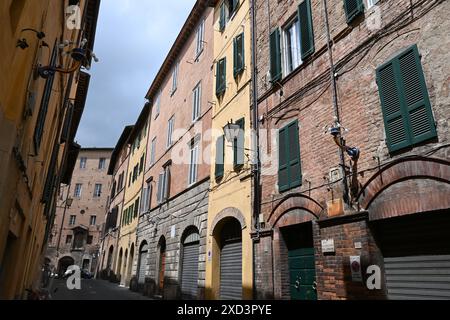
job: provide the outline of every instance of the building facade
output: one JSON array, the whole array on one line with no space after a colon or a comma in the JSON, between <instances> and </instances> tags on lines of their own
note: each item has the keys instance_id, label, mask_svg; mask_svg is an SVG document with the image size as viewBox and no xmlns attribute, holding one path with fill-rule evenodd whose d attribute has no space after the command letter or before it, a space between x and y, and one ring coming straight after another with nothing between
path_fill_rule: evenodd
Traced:
<instances>
[{"instance_id":1,"label":"building facade","mask_svg":"<svg viewBox=\"0 0 450 320\"><path fill-rule=\"evenodd\" d=\"M211 98L213 102L212 115L213 136L211 150L211 180L208 211L207 251L208 257L206 264L206 298L211 299L253 299L253 245L251 237L252 229L252 164L250 104L252 74L251 61L251 35L250 0L239 1L216 1L214 12L214 54L215 86ZM238 131L235 136L233 130L223 129L230 124L235 125Z\"/></svg>"},{"instance_id":2,"label":"building facade","mask_svg":"<svg viewBox=\"0 0 450 320\"><path fill-rule=\"evenodd\" d=\"M117 276L120 272L117 259L120 235L120 228L122 219L124 198L129 166L128 166L130 147L128 143L130 135L135 126L127 126L124 129L112 154L108 169L108 174L112 179L106 214L101 241L101 251L102 261L98 271L100 271L99 276L103 279L108 279L112 281L119 281Z\"/></svg>"},{"instance_id":3,"label":"building facade","mask_svg":"<svg viewBox=\"0 0 450 320\"><path fill-rule=\"evenodd\" d=\"M146 104L132 130L128 139L128 143L130 147L128 165L128 176L125 177L125 184L123 205L120 226L117 265L117 274L120 279L120 284L124 286L129 286L133 275L133 268L134 258L136 254L136 243L138 220L139 222L140 207L142 204L142 192L144 177L144 173L147 150L150 105Z\"/></svg>"},{"instance_id":4,"label":"building facade","mask_svg":"<svg viewBox=\"0 0 450 320\"><path fill-rule=\"evenodd\" d=\"M89 148L84 148L80 150L70 185L64 185L60 187L54 224L48 240L48 244L45 256L51 267L58 274L64 274L68 266L77 265L82 269L94 274L100 257L100 243L110 185L110 180L107 171L113 149Z\"/></svg>"},{"instance_id":5,"label":"building facade","mask_svg":"<svg viewBox=\"0 0 450 320\"><path fill-rule=\"evenodd\" d=\"M60 183L69 183L79 147L74 141L75 136L83 110L89 84L90 74L80 70L81 66L87 67L90 63L95 36L96 24L100 0L80 1L49 1L44 3L33 1L2 1L0 8L2 27L0 34L0 45L2 49L0 91L0 187L0 299L26 298L26 289L39 287L41 283L36 280L44 263L42 255L54 218L57 190ZM63 55L59 47L60 41L65 40L73 44L64 48L68 53L72 49L80 46L83 39L86 53L72 73L51 72L57 65L66 71L74 62L71 55ZM68 5L80 5L70 9L79 12L79 28L67 28L65 13Z\"/></svg>"},{"instance_id":6,"label":"building facade","mask_svg":"<svg viewBox=\"0 0 450 320\"><path fill-rule=\"evenodd\" d=\"M151 122L147 147L148 153L146 164L143 192L144 205L141 209L137 237L136 275L141 288L145 288L147 294L168 299L184 298L189 299L203 299L205 292L206 232L206 220L208 205L210 168L208 147L211 137L208 132L211 127L211 102L213 79L211 67L213 63L213 11L208 1L201 0L196 2L192 10L148 92L147 97L151 103Z\"/></svg>"},{"instance_id":7,"label":"building facade","mask_svg":"<svg viewBox=\"0 0 450 320\"><path fill-rule=\"evenodd\" d=\"M255 239L256 297L268 299L381 299L448 298L450 293L448 282L450 200L449 132L448 128L449 100L449 52L449 40L447 32L450 3L445 1L360 1L340 0L268 1L256 0L258 105L260 115L262 164L261 224ZM379 286L371 277L378 269L381 275Z\"/></svg>"}]
</instances>

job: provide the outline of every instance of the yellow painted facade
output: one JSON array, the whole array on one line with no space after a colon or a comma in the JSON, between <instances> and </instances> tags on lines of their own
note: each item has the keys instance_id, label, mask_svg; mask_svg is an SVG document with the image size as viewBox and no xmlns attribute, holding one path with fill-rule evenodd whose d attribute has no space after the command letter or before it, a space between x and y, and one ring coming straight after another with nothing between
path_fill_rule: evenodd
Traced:
<instances>
[{"instance_id":1,"label":"yellow painted facade","mask_svg":"<svg viewBox=\"0 0 450 320\"><path fill-rule=\"evenodd\" d=\"M60 50L54 48L61 39L78 42L80 31L76 29L70 31L66 26L65 12L69 1L49 0L43 1L5 0L0 2L0 48L1 52L0 67L0 174L0 299L21 299L26 297L26 289L40 287L38 280L42 263L42 253L45 246L46 234L51 223L55 206L56 187L49 188L50 192L46 204L42 203L44 188L53 169L58 176L64 170L70 142L61 143L62 125L68 114L65 103L66 92L70 93L68 98L74 99L78 84L76 74L71 85L67 74L55 73L48 103L42 103L47 80L35 75L36 65L48 66L53 51L57 57L57 63L65 68L72 64L71 58L62 56ZM42 123L43 129L37 145L35 141L37 123ZM39 40L37 32L44 32L46 36ZM83 12L86 1L81 1L80 5ZM23 49L18 46L18 40L22 40ZM23 29L34 29L36 32Z\"/></svg>"},{"instance_id":2,"label":"yellow painted facade","mask_svg":"<svg viewBox=\"0 0 450 320\"><path fill-rule=\"evenodd\" d=\"M136 232L139 219L144 175L145 164L147 152L146 148L148 136L148 125L145 118L145 123L137 123L134 130L131 134L129 142L130 148L128 166L128 175L125 179L125 191L120 223L118 250L118 256L115 271L116 275L120 275L120 281L121 285L128 286L133 275L133 265L134 257L137 252L136 245Z\"/></svg>"},{"instance_id":3,"label":"yellow painted facade","mask_svg":"<svg viewBox=\"0 0 450 320\"><path fill-rule=\"evenodd\" d=\"M214 54L215 70L214 93L216 92L217 70L217 62L226 57L226 88L224 94L218 97L214 94L213 99L213 117L212 122L213 136L211 150L211 191L209 197L207 245L206 281L206 299L220 299L221 275L220 257L221 253L221 227L228 221L234 219L239 221L242 231L242 299L252 299L253 285L253 248L251 236L252 214L252 181L250 160L252 157L250 131L251 127L250 114L251 80L251 37L250 0L241 0L231 16L227 17L225 27L221 33L220 28L220 21L222 1L216 2L214 17ZM215 179L216 145L215 141L225 133L223 129L231 119L234 123L242 118L245 122L244 165L240 168L235 170L233 162L233 148L232 143L225 140L224 155L224 173L221 179ZM234 74L234 40L239 34L244 34L244 56L245 68L235 79Z\"/></svg>"}]
</instances>

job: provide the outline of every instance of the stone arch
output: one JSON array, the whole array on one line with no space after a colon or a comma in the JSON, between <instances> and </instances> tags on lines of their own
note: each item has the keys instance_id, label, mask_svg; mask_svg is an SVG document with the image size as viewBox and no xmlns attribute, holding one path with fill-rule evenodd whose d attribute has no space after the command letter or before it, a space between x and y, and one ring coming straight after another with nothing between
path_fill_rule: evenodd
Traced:
<instances>
[{"instance_id":1,"label":"stone arch","mask_svg":"<svg viewBox=\"0 0 450 320\"><path fill-rule=\"evenodd\" d=\"M240 223L242 230L243 230L247 227L244 216L243 215L239 209L232 207L230 207L223 210L216 215L211 225L210 233L211 237L214 233L214 231L220 222L222 222L226 218L233 218L237 219Z\"/></svg>"},{"instance_id":2,"label":"stone arch","mask_svg":"<svg viewBox=\"0 0 450 320\"><path fill-rule=\"evenodd\" d=\"M311 198L301 194L292 194L287 197L280 202L272 211L269 216L268 222L271 226L275 226L285 214L294 210L298 209L305 213L302 217L298 217L299 223L314 220L318 220L323 212L323 208L318 202Z\"/></svg>"},{"instance_id":3,"label":"stone arch","mask_svg":"<svg viewBox=\"0 0 450 320\"><path fill-rule=\"evenodd\" d=\"M359 202L362 208L368 211L370 220L375 220L406 215L419 212L425 212L443 209L450 208L450 162L442 159L436 159L419 157L400 159L384 167L370 178L362 188L358 197ZM394 201L381 201L380 199L388 194L390 189L397 197ZM422 190L413 194L413 190L419 188ZM398 199L399 194L404 196Z\"/></svg>"}]
</instances>

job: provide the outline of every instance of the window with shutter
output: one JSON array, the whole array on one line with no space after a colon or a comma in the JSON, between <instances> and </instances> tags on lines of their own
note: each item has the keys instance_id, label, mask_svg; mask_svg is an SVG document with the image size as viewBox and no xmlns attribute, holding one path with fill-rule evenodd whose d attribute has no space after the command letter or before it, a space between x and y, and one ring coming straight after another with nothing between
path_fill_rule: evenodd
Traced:
<instances>
[{"instance_id":1,"label":"window with shutter","mask_svg":"<svg viewBox=\"0 0 450 320\"><path fill-rule=\"evenodd\" d=\"M40 108L38 115L35 129L33 138L36 155L39 151L40 147L42 138L44 131L45 124L47 116L48 108L50 102L54 80L54 75L50 75L46 80ZM58 50L57 41L55 41L54 47L52 53L49 65L52 66L56 66L58 54Z\"/></svg>"},{"instance_id":2,"label":"window with shutter","mask_svg":"<svg viewBox=\"0 0 450 320\"><path fill-rule=\"evenodd\" d=\"M417 45L414 45L377 69L377 80L384 121L388 147L390 152L394 152L428 140L437 136L434 119L418 50Z\"/></svg>"},{"instance_id":3,"label":"window with shutter","mask_svg":"<svg viewBox=\"0 0 450 320\"><path fill-rule=\"evenodd\" d=\"M226 58L222 58L217 62L216 81L216 94L218 97L224 94L224 93L226 89Z\"/></svg>"},{"instance_id":4,"label":"window with shutter","mask_svg":"<svg viewBox=\"0 0 450 320\"><path fill-rule=\"evenodd\" d=\"M56 168L60 145L56 143L53 148L49 166L48 167L47 175L45 183L44 188L43 194L41 202L46 204L50 203L52 198L56 180ZM45 214L48 214L49 208L48 204L45 209Z\"/></svg>"},{"instance_id":5,"label":"window with shutter","mask_svg":"<svg viewBox=\"0 0 450 320\"><path fill-rule=\"evenodd\" d=\"M305 0L299 5L298 10L298 18L300 22L301 59L304 60L312 54L313 54L315 50L314 37L312 17L311 4L310 0Z\"/></svg>"},{"instance_id":6,"label":"window with shutter","mask_svg":"<svg viewBox=\"0 0 450 320\"><path fill-rule=\"evenodd\" d=\"M234 78L235 78L244 71L245 66L244 57L245 59L244 52L244 33L241 33L241 34L234 38L233 45L234 59L233 64Z\"/></svg>"},{"instance_id":7,"label":"window with shutter","mask_svg":"<svg viewBox=\"0 0 450 320\"><path fill-rule=\"evenodd\" d=\"M282 75L281 60L280 37L280 33L279 29L275 29L271 34L270 37L270 66L271 82L275 82L280 80Z\"/></svg>"},{"instance_id":8,"label":"window with shutter","mask_svg":"<svg viewBox=\"0 0 450 320\"><path fill-rule=\"evenodd\" d=\"M363 13L364 13L364 5L363 0L344 0L344 7L346 15L346 19L348 24L352 22L356 17Z\"/></svg>"},{"instance_id":9,"label":"window with shutter","mask_svg":"<svg viewBox=\"0 0 450 320\"><path fill-rule=\"evenodd\" d=\"M139 209L140 198L137 198L135 202L134 213L134 217L132 218L136 218L138 217Z\"/></svg>"},{"instance_id":10,"label":"window with shutter","mask_svg":"<svg viewBox=\"0 0 450 320\"><path fill-rule=\"evenodd\" d=\"M220 10L219 27L219 31L222 32L224 31L226 22L226 12L225 1L221 3Z\"/></svg>"},{"instance_id":11,"label":"window with shutter","mask_svg":"<svg viewBox=\"0 0 450 320\"><path fill-rule=\"evenodd\" d=\"M216 156L215 171L215 175L216 179L219 179L223 177L224 173L224 155L225 149L224 151L225 143L225 138L226 137L222 136L217 139L216 144Z\"/></svg>"},{"instance_id":12,"label":"window with shutter","mask_svg":"<svg viewBox=\"0 0 450 320\"><path fill-rule=\"evenodd\" d=\"M233 144L234 158L234 168L237 169L244 165L245 149L245 119L243 118L237 121L236 122L236 123L240 128L238 136L234 140Z\"/></svg>"},{"instance_id":13,"label":"window with shutter","mask_svg":"<svg viewBox=\"0 0 450 320\"><path fill-rule=\"evenodd\" d=\"M157 200L158 204L162 203L162 198L164 182L164 173L160 173L159 176L158 183L157 196Z\"/></svg>"},{"instance_id":14,"label":"window with shutter","mask_svg":"<svg viewBox=\"0 0 450 320\"><path fill-rule=\"evenodd\" d=\"M294 122L279 130L279 184L279 191L283 192L301 185L302 181L299 138L298 121L294 121Z\"/></svg>"},{"instance_id":15,"label":"window with shutter","mask_svg":"<svg viewBox=\"0 0 450 320\"><path fill-rule=\"evenodd\" d=\"M170 195L170 185L171 181L170 166L166 166L164 169L164 183L163 198L162 196L163 201L165 201L169 199Z\"/></svg>"}]
</instances>

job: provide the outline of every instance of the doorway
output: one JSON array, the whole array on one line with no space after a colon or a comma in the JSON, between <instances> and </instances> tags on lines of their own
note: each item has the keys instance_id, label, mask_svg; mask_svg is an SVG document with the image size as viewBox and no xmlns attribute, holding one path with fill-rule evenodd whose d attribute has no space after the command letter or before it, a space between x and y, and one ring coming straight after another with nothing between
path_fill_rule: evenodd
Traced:
<instances>
[{"instance_id":1,"label":"doorway","mask_svg":"<svg viewBox=\"0 0 450 320\"><path fill-rule=\"evenodd\" d=\"M291 300L317 300L317 289L315 263L315 252L314 248L312 224L311 222L302 224L280 228L281 233L287 250L287 261L289 272L289 290Z\"/></svg>"}]
</instances>

